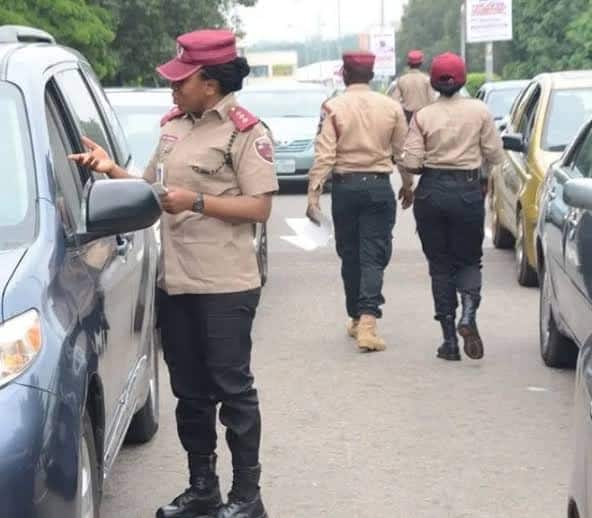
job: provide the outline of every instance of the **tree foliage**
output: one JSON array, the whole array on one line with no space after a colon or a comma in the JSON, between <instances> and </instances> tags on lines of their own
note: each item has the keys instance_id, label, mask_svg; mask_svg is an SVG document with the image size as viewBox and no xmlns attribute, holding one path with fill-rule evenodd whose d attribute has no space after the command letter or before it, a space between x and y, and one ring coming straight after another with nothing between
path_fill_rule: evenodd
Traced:
<instances>
[{"instance_id":1,"label":"tree foliage","mask_svg":"<svg viewBox=\"0 0 592 518\"><path fill-rule=\"evenodd\" d=\"M154 84L156 80L155 66L170 58L175 48L175 38L182 33L206 27L232 27L240 31L240 20L233 14L235 5L254 6L258 0L3 0L0 4L0 24L17 24L34 26L48 31L61 43L80 50L90 61L100 77L106 82L114 84Z\"/></svg>"}]
</instances>

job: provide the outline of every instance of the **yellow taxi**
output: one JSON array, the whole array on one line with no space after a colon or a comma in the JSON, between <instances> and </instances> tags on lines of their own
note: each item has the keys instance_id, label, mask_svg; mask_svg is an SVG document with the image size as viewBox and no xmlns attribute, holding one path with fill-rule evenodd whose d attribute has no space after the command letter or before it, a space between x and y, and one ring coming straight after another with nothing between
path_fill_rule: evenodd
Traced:
<instances>
[{"instance_id":1,"label":"yellow taxi","mask_svg":"<svg viewBox=\"0 0 592 518\"><path fill-rule=\"evenodd\" d=\"M550 164L559 158L566 147L576 135L581 126L592 117L592 70L586 71L571 71L541 74L534 78L515 101L506 126L502 134L506 157L503 164L492 169L490 180L490 199L492 234L494 245L498 248L510 248L514 245L518 283L524 286L538 285L534 232L538 214L538 191Z\"/></svg>"}]
</instances>

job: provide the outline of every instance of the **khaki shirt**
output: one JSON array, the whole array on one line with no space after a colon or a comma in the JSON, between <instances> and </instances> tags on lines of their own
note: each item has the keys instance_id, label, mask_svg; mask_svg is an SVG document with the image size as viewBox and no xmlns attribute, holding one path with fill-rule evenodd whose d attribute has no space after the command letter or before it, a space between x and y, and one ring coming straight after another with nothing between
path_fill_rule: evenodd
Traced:
<instances>
[{"instance_id":1,"label":"khaki shirt","mask_svg":"<svg viewBox=\"0 0 592 518\"><path fill-rule=\"evenodd\" d=\"M230 94L199 118L186 115L169 121L162 127L159 144L145 172L144 179L153 184L156 180L156 170L159 163L164 166L164 182L167 187L177 187L214 196L229 197L244 195L253 196L276 192L278 188L272 157L272 142L261 122L242 133L237 133L231 148L233 169L225 163L224 155L236 127L228 115L237 104L234 95ZM249 222L235 224L189 211L175 215L163 213L161 220L161 253L158 285L170 295L186 294L230 293L250 290L260 287L260 278L253 242L253 226Z\"/></svg>"},{"instance_id":2,"label":"khaki shirt","mask_svg":"<svg viewBox=\"0 0 592 518\"><path fill-rule=\"evenodd\" d=\"M315 145L315 162L309 173L309 193L313 193L313 198L320 195L324 183L331 172L335 175L354 172L369 172L391 174L394 167L393 160L397 161L401 159L405 137L409 129L401 105L387 96L372 91L368 85L350 85L344 93L325 102L323 106L320 126ZM412 177L402 172L407 188L413 184Z\"/></svg>"},{"instance_id":3,"label":"khaki shirt","mask_svg":"<svg viewBox=\"0 0 592 518\"><path fill-rule=\"evenodd\" d=\"M411 122L405 145L403 164L406 169L417 170L425 167L468 170L480 168L485 161L489 165L502 163L504 159L502 142L490 112L483 102L475 99L463 98L457 94L452 97L441 96L437 101L417 112Z\"/></svg>"},{"instance_id":4,"label":"khaki shirt","mask_svg":"<svg viewBox=\"0 0 592 518\"><path fill-rule=\"evenodd\" d=\"M432 89L429 76L418 69L411 69L397 80L396 87L392 93L392 98L402 103L403 109L409 112L415 112L426 106L434 101L436 97L434 90Z\"/></svg>"}]
</instances>

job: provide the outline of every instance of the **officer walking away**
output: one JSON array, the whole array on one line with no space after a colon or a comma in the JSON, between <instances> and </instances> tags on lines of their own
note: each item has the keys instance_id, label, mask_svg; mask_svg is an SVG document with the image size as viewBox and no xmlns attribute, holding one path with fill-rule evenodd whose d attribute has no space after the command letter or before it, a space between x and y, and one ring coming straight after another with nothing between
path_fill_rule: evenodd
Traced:
<instances>
[{"instance_id":1,"label":"officer walking away","mask_svg":"<svg viewBox=\"0 0 592 518\"><path fill-rule=\"evenodd\" d=\"M373 79L374 55L366 52L350 52L343 55L343 78L347 88L344 93L325 102L322 108L321 122L316 142L315 162L309 173L308 202L307 216L318 224L320 217L320 196L327 177L332 172L332 208L337 252L342 262L341 271L345 289L347 311L350 318L348 333L357 340L360 351L383 351L386 343L377 333L376 322L382 315L381 306L386 302L382 294L383 273L390 260L392 252L392 233L395 222L396 202L390 180L394 162L400 160L408 127L401 106L388 96L370 90L369 82ZM405 209L411 205L413 197L413 179L402 171L403 183L399 196Z\"/></svg>"},{"instance_id":2,"label":"officer walking away","mask_svg":"<svg viewBox=\"0 0 592 518\"><path fill-rule=\"evenodd\" d=\"M463 337L465 354L472 359L483 358L483 344L476 324L476 313L481 301L482 277L481 273L482 245L484 234L484 207L479 175L482 164L498 164L503 161L502 144L493 120L485 104L480 101L461 97L458 92L466 81L466 71L463 59L451 52L436 57L432 63L431 84L441 95L437 101L417 112L413 118L405 145L403 164L407 169L421 174L421 179L415 192L414 212L423 249L429 265L436 316L442 327L444 342L437 352L437 356L446 360L460 360L456 330ZM457 290L462 300L462 315L456 329Z\"/></svg>"},{"instance_id":3,"label":"officer walking away","mask_svg":"<svg viewBox=\"0 0 592 518\"><path fill-rule=\"evenodd\" d=\"M259 119L238 105L233 92L240 90L250 68L245 59L237 56L234 34L223 30L204 30L181 35L177 40L177 56L157 69L161 76L170 81L176 108L164 117L159 144L143 177L149 182L158 184L164 211L161 224L162 249L158 284L162 292L159 318L162 333L164 356L169 368L173 392L178 400L176 414L179 438L188 455L189 489L156 512L159 518L210 516L220 518L263 518L267 516L260 495L259 484L261 469L259 462L261 423L258 398L250 365L252 344L251 330L260 295L260 278L252 242L252 223L267 221L271 208L271 195L279 189L274 171L272 142ZM216 417L217 403L221 403L220 420L226 428L226 438L231 451L234 476L227 503L222 505L216 467ZM128 174L108 157L105 151L89 140L84 141L89 151L71 158L115 179L127 178Z\"/></svg>"},{"instance_id":4,"label":"officer walking away","mask_svg":"<svg viewBox=\"0 0 592 518\"><path fill-rule=\"evenodd\" d=\"M411 50L407 56L407 62L410 69L398 79L392 94L393 98L402 104L408 123L410 122L414 113L424 107L433 102L435 98L435 93L430 84L430 77L420 70L424 60L424 53L420 50Z\"/></svg>"}]
</instances>

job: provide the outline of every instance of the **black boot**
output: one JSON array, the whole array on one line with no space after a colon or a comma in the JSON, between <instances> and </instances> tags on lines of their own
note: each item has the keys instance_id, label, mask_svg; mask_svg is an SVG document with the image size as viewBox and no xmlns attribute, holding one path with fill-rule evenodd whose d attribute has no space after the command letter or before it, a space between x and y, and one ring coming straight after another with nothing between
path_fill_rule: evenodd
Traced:
<instances>
[{"instance_id":1,"label":"black boot","mask_svg":"<svg viewBox=\"0 0 592 518\"><path fill-rule=\"evenodd\" d=\"M222 504L218 478L216 474L216 455L206 456L189 454L190 486L186 491L177 497L168 505L161 507L156 514L156 518L202 518L215 517Z\"/></svg>"},{"instance_id":2,"label":"black boot","mask_svg":"<svg viewBox=\"0 0 592 518\"><path fill-rule=\"evenodd\" d=\"M223 506L218 513L217 518L268 518L261 499L259 484L261 469L260 465L252 468L242 468L234 470L233 485L228 497L228 503Z\"/></svg>"},{"instance_id":3,"label":"black boot","mask_svg":"<svg viewBox=\"0 0 592 518\"><path fill-rule=\"evenodd\" d=\"M466 293L461 293L462 309L462 315L458 325L458 333L464 338L464 351L469 358L476 360L483 358L484 354L484 350L483 343L478 330L476 320L476 314L480 304L481 298L478 294Z\"/></svg>"},{"instance_id":4,"label":"black boot","mask_svg":"<svg viewBox=\"0 0 592 518\"><path fill-rule=\"evenodd\" d=\"M437 349L437 357L449 361L460 361L461 358L458 346L458 341L456 333L455 319L455 315L448 315L440 318L439 319L444 339L443 344Z\"/></svg>"}]
</instances>

